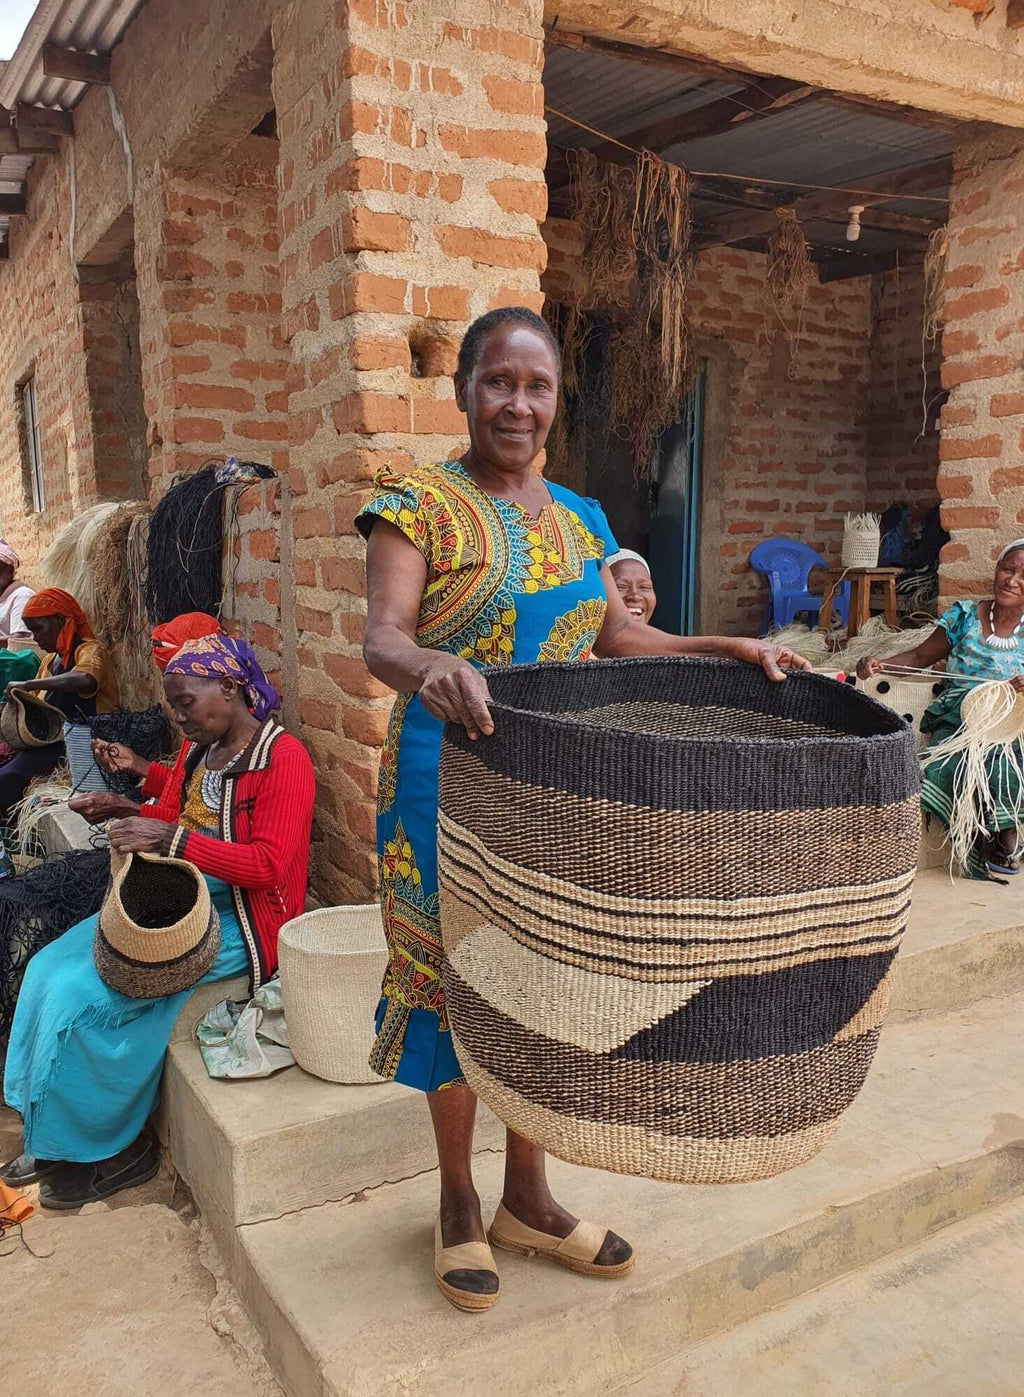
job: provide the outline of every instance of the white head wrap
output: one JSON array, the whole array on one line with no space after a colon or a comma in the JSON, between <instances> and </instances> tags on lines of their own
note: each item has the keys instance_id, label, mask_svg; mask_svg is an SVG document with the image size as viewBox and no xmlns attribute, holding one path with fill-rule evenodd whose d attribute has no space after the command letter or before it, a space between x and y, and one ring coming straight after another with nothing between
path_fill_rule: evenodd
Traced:
<instances>
[{"instance_id":1,"label":"white head wrap","mask_svg":"<svg viewBox=\"0 0 1024 1397\"><path fill-rule=\"evenodd\" d=\"M1012 552L1020 550L1024 550L1024 538L1020 538L1006 545L999 554L997 560L997 564Z\"/></svg>"},{"instance_id":2,"label":"white head wrap","mask_svg":"<svg viewBox=\"0 0 1024 1397\"><path fill-rule=\"evenodd\" d=\"M639 563L647 572L649 576L652 572L645 558L637 552L627 549L622 549L611 555L605 560L608 566L612 566L616 563L629 560Z\"/></svg>"},{"instance_id":3,"label":"white head wrap","mask_svg":"<svg viewBox=\"0 0 1024 1397\"><path fill-rule=\"evenodd\" d=\"M20 560L18 556L5 540L0 539L0 564L9 564L13 569L17 570L20 565Z\"/></svg>"}]
</instances>

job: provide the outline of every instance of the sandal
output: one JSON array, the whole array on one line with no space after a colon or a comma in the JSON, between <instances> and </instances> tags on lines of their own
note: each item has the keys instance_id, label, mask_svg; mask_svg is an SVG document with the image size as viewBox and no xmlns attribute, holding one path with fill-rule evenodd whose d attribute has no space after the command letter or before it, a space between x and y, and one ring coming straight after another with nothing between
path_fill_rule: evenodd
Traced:
<instances>
[{"instance_id":1,"label":"sandal","mask_svg":"<svg viewBox=\"0 0 1024 1397\"><path fill-rule=\"evenodd\" d=\"M159 1169L159 1153L155 1140L145 1135L110 1159L96 1163L76 1164L62 1164L40 1188L39 1203L44 1208L58 1210L74 1210L90 1202L105 1200L123 1190L141 1185L154 1177Z\"/></svg>"},{"instance_id":2,"label":"sandal","mask_svg":"<svg viewBox=\"0 0 1024 1397\"><path fill-rule=\"evenodd\" d=\"M984 864L989 873L1006 877L1018 876L1021 871L1021 857L1024 852L1024 846L1018 841L1013 850L1008 852L1000 847L994 842L987 847L983 855Z\"/></svg>"},{"instance_id":3,"label":"sandal","mask_svg":"<svg viewBox=\"0 0 1024 1397\"><path fill-rule=\"evenodd\" d=\"M436 1281L445 1298L456 1308L469 1312L489 1310L500 1297L500 1282L491 1250L486 1242L472 1242L444 1248L440 1215L435 1226L435 1247L434 1270ZM465 1288L473 1277L484 1288L476 1289Z\"/></svg>"},{"instance_id":4,"label":"sandal","mask_svg":"<svg viewBox=\"0 0 1024 1397\"><path fill-rule=\"evenodd\" d=\"M48 1177L63 1165L64 1161L54 1161L42 1159L23 1153L15 1159L0 1167L0 1181L12 1188L19 1189L36 1183Z\"/></svg>"},{"instance_id":5,"label":"sandal","mask_svg":"<svg viewBox=\"0 0 1024 1397\"><path fill-rule=\"evenodd\" d=\"M616 1234L592 1223L580 1220L568 1237L563 1238L536 1230L522 1223L509 1212L503 1204L499 1205L487 1237L494 1247L527 1256L541 1255L578 1274L607 1279L622 1277L634 1268L636 1259L632 1247ZM618 1253L621 1247L628 1247L629 1254L625 1260L601 1262L602 1253Z\"/></svg>"}]
</instances>

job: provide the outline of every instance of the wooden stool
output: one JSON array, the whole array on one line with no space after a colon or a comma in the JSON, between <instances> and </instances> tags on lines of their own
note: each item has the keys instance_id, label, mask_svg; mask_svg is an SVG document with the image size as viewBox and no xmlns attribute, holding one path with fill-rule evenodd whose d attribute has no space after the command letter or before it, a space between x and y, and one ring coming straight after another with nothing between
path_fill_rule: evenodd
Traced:
<instances>
[{"instance_id":1,"label":"wooden stool","mask_svg":"<svg viewBox=\"0 0 1024 1397\"><path fill-rule=\"evenodd\" d=\"M848 639L854 638L870 617L872 587L877 584L882 587L885 619L889 626L896 628L898 621L896 593L896 579L901 573L901 568L875 567L871 568L850 568L830 576L819 614L819 629L826 632L831 628L834 595L843 581L849 581L851 586L848 634Z\"/></svg>"}]
</instances>

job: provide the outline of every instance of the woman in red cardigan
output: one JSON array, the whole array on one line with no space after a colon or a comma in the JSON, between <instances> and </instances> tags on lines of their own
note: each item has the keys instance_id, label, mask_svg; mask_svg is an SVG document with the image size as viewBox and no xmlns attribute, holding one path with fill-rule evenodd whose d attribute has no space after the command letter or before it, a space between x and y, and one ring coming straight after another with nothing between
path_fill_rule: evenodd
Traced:
<instances>
[{"instance_id":1,"label":"woman in red cardigan","mask_svg":"<svg viewBox=\"0 0 1024 1397\"><path fill-rule=\"evenodd\" d=\"M122 815L110 828L110 843L121 852L156 852L186 858L206 875L221 924L221 949L206 982L248 973L254 989L276 969L280 925L303 910L314 794L313 768L305 749L276 721L277 697L247 645L220 634L185 642L165 669L164 687L169 705L187 740L172 771L162 780L150 773L150 785L162 787L156 804L140 807L117 796L82 797L78 807L93 819ZM70 1209L147 1181L158 1169L157 1145L145 1124L157 1101L162 1062L173 1024L191 990L153 1000L128 999L107 987L93 967L92 944L97 919L93 916L38 953L26 970L13 1023L4 1083L6 1101L23 1115L25 1152L0 1171L2 1180L15 1188L41 1179L40 1202L44 1207Z\"/></svg>"}]
</instances>

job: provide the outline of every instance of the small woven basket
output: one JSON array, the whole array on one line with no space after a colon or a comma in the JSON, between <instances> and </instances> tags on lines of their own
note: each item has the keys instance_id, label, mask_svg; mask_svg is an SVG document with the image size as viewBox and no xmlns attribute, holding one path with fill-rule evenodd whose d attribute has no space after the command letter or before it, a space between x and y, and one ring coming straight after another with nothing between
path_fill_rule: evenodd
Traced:
<instances>
[{"instance_id":1,"label":"small woven basket","mask_svg":"<svg viewBox=\"0 0 1024 1397\"><path fill-rule=\"evenodd\" d=\"M845 684L807 672L773 685L759 669L723 661L679 658L540 665L488 671L496 733L474 743L455 725L445 727L439 786L439 877L447 1004L460 1065L471 1088L514 1130L570 1162L695 1184L764 1178L810 1159L830 1138L868 1073L888 1000L892 968L908 914L920 835L919 778L912 733L899 717Z\"/></svg>"},{"instance_id":2,"label":"small woven basket","mask_svg":"<svg viewBox=\"0 0 1024 1397\"><path fill-rule=\"evenodd\" d=\"M204 877L195 866L184 860L137 852L126 856L110 850L112 881L97 922L93 950L94 963L101 979L111 988L130 998L157 998L194 987L212 968L220 948L220 923Z\"/></svg>"},{"instance_id":3,"label":"small woven basket","mask_svg":"<svg viewBox=\"0 0 1024 1397\"><path fill-rule=\"evenodd\" d=\"M844 569L877 567L881 543L880 524L880 516L869 514L847 514L845 518L841 556L841 564Z\"/></svg>"},{"instance_id":4,"label":"small woven basket","mask_svg":"<svg viewBox=\"0 0 1024 1397\"><path fill-rule=\"evenodd\" d=\"M929 741L929 736L921 730L921 725L925 712L944 688L943 675L936 673L932 678L880 675L865 681L858 681L857 687L863 692L897 713L910 725L914 732L916 749L919 754L925 750Z\"/></svg>"},{"instance_id":5,"label":"small woven basket","mask_svg":"<svg viewBox=\"0 0 1024 1397\"><path fill-rule=\"evenodd\" d=\"M56 744L62 738L65 719L61 710L42 699L20 690L13 690L0 709L0 736L13 750L20 751Z\"/></svg>"},{"instance_id":6,"label":"small woven basket","mask_svg":"<svg viewBox=\"0 0 1024 1397\"><path fill-rule=\"evenodd\" d=\"M380 999L382 980L387 962L387 949L379 904L332 907L305 913L283 925L278 938L279 971L290 1044L297 1063L307 1072L330 1081L352 1084L380 1082L381 1078L367 1066L373 1039L373 1016Z\"/></svg>"}]
</instances>

